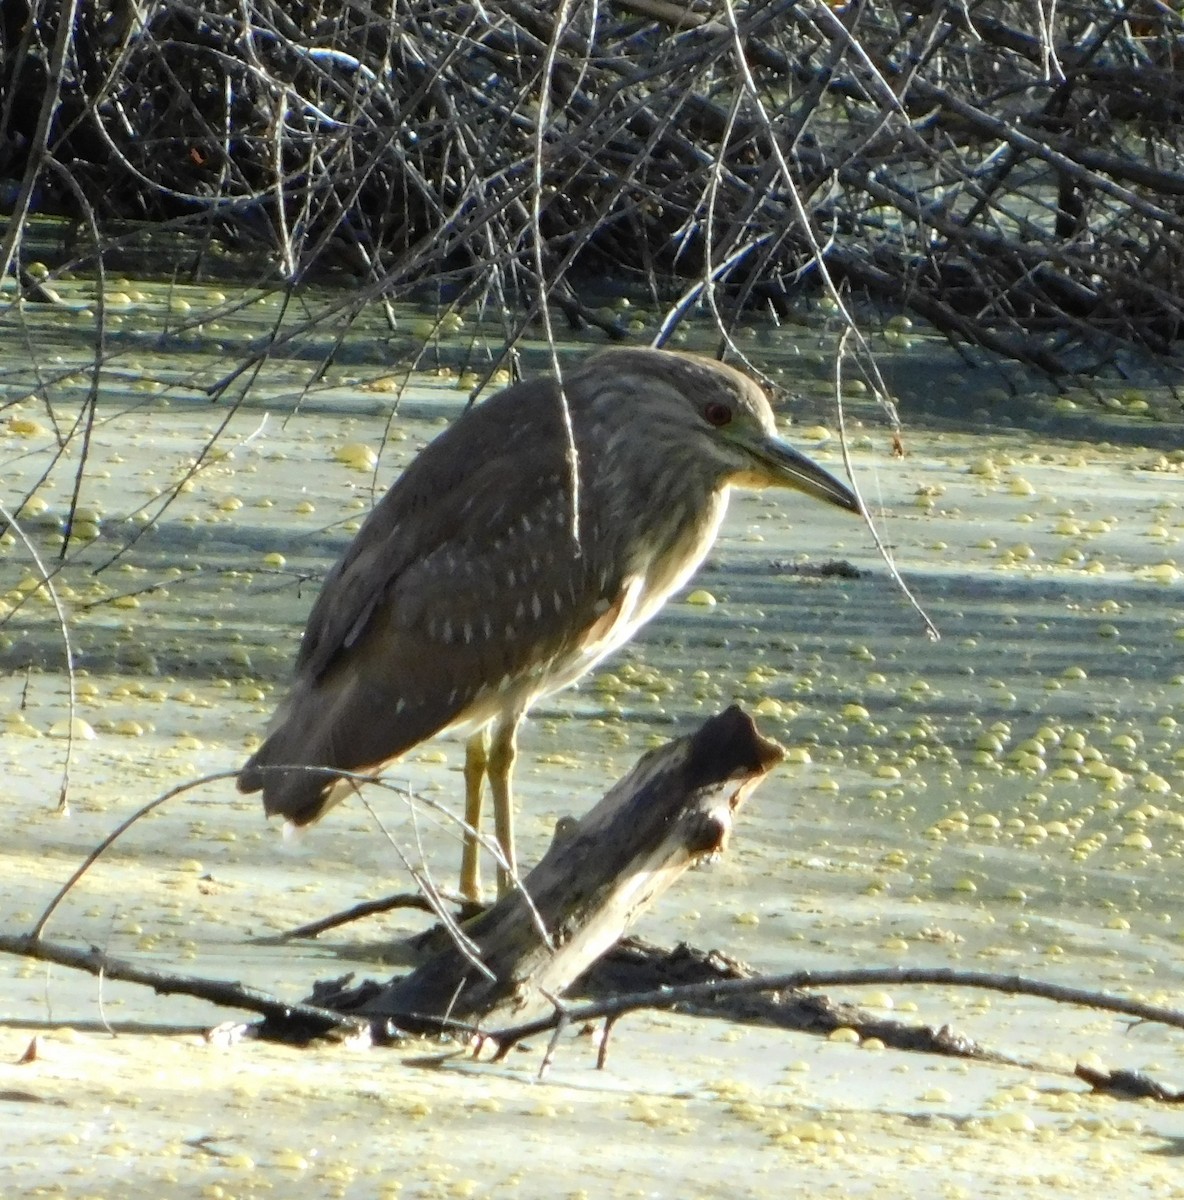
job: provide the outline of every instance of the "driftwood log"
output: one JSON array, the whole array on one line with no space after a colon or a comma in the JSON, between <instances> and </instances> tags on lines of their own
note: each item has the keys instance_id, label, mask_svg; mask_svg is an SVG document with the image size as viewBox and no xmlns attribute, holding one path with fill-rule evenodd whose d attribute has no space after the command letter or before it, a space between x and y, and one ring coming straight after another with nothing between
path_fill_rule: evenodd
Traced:
<instances>
[{"instance_id":1,"label":"driftwood log","mask_svg":"<svg viewBox=\"0 0 1184 1200\"><path fill-rule=\"evenodd\" d=\"M780 746L760 735L750 717L735 705L707 722L696 732L652 751L583 818L560 831L541 861L512 893L463 927L468 946L450 943L410 974L379 985L368 983L331 997L318 988L315 1003L369 1019L378 1034L394 1029L428 1031L521 1021L553 1008L557 997L620 938L636 917L692 866L723 851L739 806L783 755Z\"/></svg>"}]
</instances>

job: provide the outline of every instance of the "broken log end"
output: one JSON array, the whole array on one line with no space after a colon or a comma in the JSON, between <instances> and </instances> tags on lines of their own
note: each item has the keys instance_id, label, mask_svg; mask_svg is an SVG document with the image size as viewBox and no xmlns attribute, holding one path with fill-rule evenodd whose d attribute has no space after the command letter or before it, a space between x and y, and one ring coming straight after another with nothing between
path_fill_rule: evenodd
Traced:
<instances>
[{"instance_id":1,"label":"broken log end","mask_svg":"<svg viewBox=\"0 0 1184 1200\"><path fill-rule=\"evenodd\" d=\"M723 712L705 722L690 738L688 772L693 780L701 776L703 783L721 782L732 778L753 776L762 777L783 760L785 751L778 743L761 735L749 713L737 705L732 705Z\"/></svg>"}]
</instances>

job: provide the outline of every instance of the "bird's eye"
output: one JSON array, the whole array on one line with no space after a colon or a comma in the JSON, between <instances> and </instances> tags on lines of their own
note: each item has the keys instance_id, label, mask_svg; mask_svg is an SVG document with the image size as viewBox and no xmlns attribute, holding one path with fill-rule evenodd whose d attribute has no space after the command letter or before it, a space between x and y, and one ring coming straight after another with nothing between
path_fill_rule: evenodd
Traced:
<instances>
[{"instance_id":1,"label":"bird's eye","mask_svg":"<svg viewBox=\"0 0 1184 1200\"><path fill-rule=\"evenodd\" d=\"M732 420L733 414L731 407L724 402L710 402L704 409L704 417L712 426L719 427L727 425Z\"/></svg>"}]
</instances>

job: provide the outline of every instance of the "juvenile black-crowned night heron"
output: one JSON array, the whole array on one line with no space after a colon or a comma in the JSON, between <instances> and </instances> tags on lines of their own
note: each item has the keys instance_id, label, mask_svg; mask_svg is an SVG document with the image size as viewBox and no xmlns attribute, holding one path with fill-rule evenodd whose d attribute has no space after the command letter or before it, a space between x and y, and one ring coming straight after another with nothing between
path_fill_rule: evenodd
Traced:
<instances>
[{"instance_id":1,"label":"juvenile black-crowned night heron","mask_svg":"<svg viewBox=\"0 0 1184 1200\"><path fill-rule=\"evenodd\" d=\"M716 538L732 487L784 487L856 512L858 500L846 486L776 436L772 409L758 384L731 367L693 356L646 349L615 349L596 354L563 375L563 391L552 377L519 383L468 410L416 457L381 500L326 579L304 632L291 690L238 780L241 791L262 791L266 811L302 826L315 820L353 788L331 771L371 772L442 731L467 731L465 823L477 830L486 775L494 798L496 837L510 870L498 869L503 891L514 868L511 781L519 722L536 699L569 685L630 638L697 569ZM478 897L478 842L467 833L462 860L461 892ZM572 488L573 444L579 484ZM579 521L573 529L573 494Z\"/></svg>"}]
</instances>

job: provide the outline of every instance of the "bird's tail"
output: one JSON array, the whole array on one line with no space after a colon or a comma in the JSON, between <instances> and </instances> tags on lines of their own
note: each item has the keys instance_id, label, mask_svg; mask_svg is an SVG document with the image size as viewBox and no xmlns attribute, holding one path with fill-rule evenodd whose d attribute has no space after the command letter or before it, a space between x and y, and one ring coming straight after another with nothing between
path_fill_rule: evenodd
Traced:
<instances>
[{"instance_id":1,"label":"bird's tail","mask_svg":"<svg viewBox=\"0 0 1184 1200\"><path fill-rule=\"evenodd\" d=\"M331 766L315 764L332 762L331 756L320 753L315 738L299 736L300 731L290 717L290 706L285 704L277 711L266 739L242 767L237 780L238 791L245 793L262 792L265 813L269 816L282 816L296 826L307 825L319 819L340 797L330 799L340 778Z\"/></svg>"},{"instance_id":2,"label":"bird's tail","mask_svg":"<svg viewBox=\"0 0 1184 1200\"><path fill-rule=\"evenodd\" d=\"M371 773L441 727L436 713L426 705L416 707L418 721L399 725L388 717L400 709L399 693L390 696L381 681L358 672L296 685L275 714L265 740L242 767L237 781L240 792L262 792L265 811L269 816L280 815L298 827L315 821L354 790L354 781L340 777L347 772Z\"/></svg>"},{"instance_id":3,"label":"bird's tail","mask_svg":"<svg viewBox=\"0 0 1184 1200\"><path fill-rule=\"evenodd\" d=\"M317 820L342 797L333 797L338 784L345 784L330 768L288 763L283 757L266 754L270 743L266 743L243 765L237 780L238 791L245 793L262 792L266 816L282 816L296 826L304 826Z\"/></svg>"}]
</instances>

